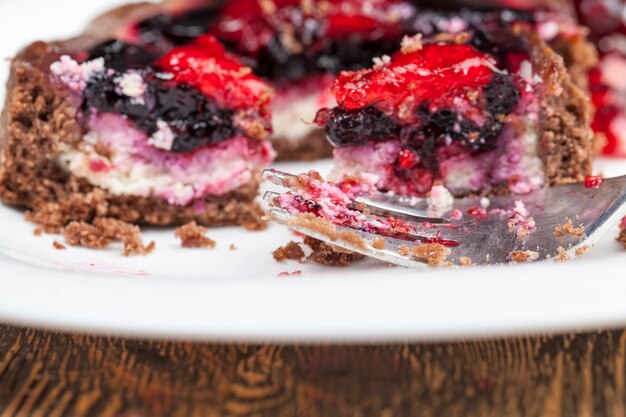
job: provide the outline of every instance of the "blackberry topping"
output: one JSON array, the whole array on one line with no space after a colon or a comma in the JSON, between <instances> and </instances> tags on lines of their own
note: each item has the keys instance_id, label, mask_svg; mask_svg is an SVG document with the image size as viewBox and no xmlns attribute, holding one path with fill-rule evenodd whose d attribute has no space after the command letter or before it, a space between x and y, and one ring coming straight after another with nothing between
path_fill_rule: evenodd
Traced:
<instances>
[{"instance_id":1,"label":"blackberry topping","mask_svg":"<svg viewBox=\"0 0 626 417\"><path fill-rule=\"evenodd\" d=\"M510 75L496 73L493 76L491 81L484 91L485 98L487 102L487 107L492 116L503 115L511 113L517 105L519 100L520 94Z\"/></svg>"},{"instance_id":2,"label":"blackberry topping","mask_svg":"<svg viewBox=\"0 0 626 417\"><path fill-rule=\"evenodd\" d=\"M362 145L370 141L381 141L390 139L398 135L401 127L389 117L374 107L369 106L362 109L354 110L342 110L338 108L330 111L331 113L326 121L326 132L331 143L336 146L341 147Z\"/></svg>"},{"instance_id":3,"label":"blackberry topping","mask_svg":"<svg viewBox=\"0 0 626 417\"><path fill-rule=\"evenodd\" d=\"M160 14L140 22L137 25L137 31L142 43L155 46L162 51L163 47L182 45L187 43L195 38L207 33L218 17L219 11L222 1L218 1L217 4L211 7L203 7L190 10L178 15L170 14Z\"/></svg>"},{"instance_id":4,"label":"blackberry topping","mask_svg":"<svg viewBox=\"0 0 626 417\"><path fill-rule=\"evenodd\" d=\"M159 120L167 122L175 137L172 152L188 152L209 144L215 144L234 136L237 130L232 121L234 113L231 109L221 108L213 101L196 89L184 84L174 84L162 75L150 70L139 71L147 85L143 100L140 101L120 94L117 81L123 74L115 71L91 80L84 92L83 112L88 115L95 109L100 113L110 112L124 115L150 137L157 131L157 124Z\"/></svg>"},{"instance_id":5,"label":"blackberry topping","mask_svg":"<svg viewBox=\"0 0 626 417\"><path fill-rule=\"evenodd\" d=\"M124 70L144 67L150 65L158 56L139 46L126 43L119 40L109 40L96 46L89 51L88 60L92 60L98 58L104 58L108 67L118 71L124 71Z\"/></svg>"}]
</instances>

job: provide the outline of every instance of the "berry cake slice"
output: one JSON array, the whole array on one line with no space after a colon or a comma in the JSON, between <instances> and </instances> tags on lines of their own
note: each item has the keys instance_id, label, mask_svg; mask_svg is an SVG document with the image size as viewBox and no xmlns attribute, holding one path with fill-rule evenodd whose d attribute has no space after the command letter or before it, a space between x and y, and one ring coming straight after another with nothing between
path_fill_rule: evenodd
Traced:
<instances>
[{"instance_id":1,"label":"berry cake slice","mask_svg":"<svg viewBox=\"0 0 626 417\"><path fill-rule=\"evenodd\" d=\"M206 225L240 224L254 229L262 226L260 211L255 202L260 172L273 160L275 153L266 138L271 133L269 105L273 91L248 68L229 55L213 37L204 36L162 55L116 40L104 40L84 36L67 42L57 43L36 43L26 48L13 60L0 136L0 196L5 202L30 208L33 219L54 230L73 220L90 221L97 217L111 217L130 222L160 225L178 224L194 221Z\"/></svg>"},{"instance_id":2,"label":"berry cake slice","mask_svg":"<svg viewBox=\"0 0 626 417\"><path fill-rule=\"evenodd\" d=\"M420 196L429 192L435 183L441 183L457 196L483 192L490 193L503 191L524 194L546 185L581 181L590 173L592 150L591 111L588 98L572 81L560 57L527 24L517 23L449 34L441 33L422 42L420 35L404 38L401 50L392 56L381 57L372 69L342 73L332 88L338 104L336 108L320 110L316 122L325 127L330 140L336 148L334 177L358 174L376 174L378 188L403 195Z\"/></svg>"}]
</instances>

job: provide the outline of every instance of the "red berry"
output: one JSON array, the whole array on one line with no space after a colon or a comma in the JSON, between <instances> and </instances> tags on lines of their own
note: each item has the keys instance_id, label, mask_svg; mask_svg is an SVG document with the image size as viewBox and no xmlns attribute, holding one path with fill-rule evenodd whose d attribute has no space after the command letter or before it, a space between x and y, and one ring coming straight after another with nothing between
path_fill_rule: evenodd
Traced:
<instances>
[{"instance_id":1,"label":"red berry","mask_svg":"<svg viewBox=\"0 0 626 417\"><path fill-rule=\"evenodd\" d=\"M268 86L247 67L241 64L232 56L224 52L222 45L213 37L208 35L197 38L192 44L175 48L156 63L157 67L174 75L174 79L177 83L190 85L200 90L203 94L216 100L218 104L236 110L253 108L263 115L268 115L269 102L273 94L272 89Z\"/></svg>"},{"instance_id":2,"label":"red berry","mask_svg":"<svg viewBox=\"0 0 626 417\"><path fill-rule=\"evenodd\" d=\"M585 177L584 186L587 188L599 188L601 185L603 181L602 177L589 175Z\"/></svg>"},{"instance_id":3,"label":"red berry","mask_svg":"<svg viewBox=\"0 0 626 417\"><path fill-rule=\"evenodd\" d=\"M348 110L358 109L373 105L382 110L394 111L400 114L415 114L416 109L424 106L434 108L455 108L454 100L465 97L471 92L484 89L491 81L496 63L493 58L469 45L445 44L426 44L420 49L410 53L397 53L388 61L381 59L381 65L365 70L341 73L332 90L341 107ZM473 62L470 67L466 62Z\"/></svg>"},{"instance_id":4,"label":"red berry","mask_svg":"<svg viewBox=\"0 0 626 417\"><path fill-rule=\"evenodd\" d=\"M415 154L412 150L408 149L403 149L400 153L398 159L398 166L402 169L407 170L413 168L417 164L418 160Z\"/></svg>"}]
</instances>

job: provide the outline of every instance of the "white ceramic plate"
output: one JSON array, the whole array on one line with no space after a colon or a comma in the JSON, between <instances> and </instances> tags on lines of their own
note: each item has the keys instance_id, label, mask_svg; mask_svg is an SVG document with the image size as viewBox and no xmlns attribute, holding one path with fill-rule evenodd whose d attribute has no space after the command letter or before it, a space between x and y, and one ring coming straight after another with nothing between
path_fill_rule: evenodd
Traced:
<instances>
[{"instance_id":1,"label":"white ceramic plate","mask_svg":"<svg viewBox=\"0 0 626 417\"><path fill-rule=\"evenodd\" d=\"M157 241L157 250L148 257L122 258L120 245L100 252L72 247L65 251L54 250L52 243L60 236L33 236L33 225L23 220L23 212L0 205L0 319L20 324L128 335L214 340L337 341L417 340L512 334L530 331L558 330L626 325L626 281L624 277L626 254L614 240L618 228L584 257L567 263L456 270L428 270L416 272L365 261L343 270L295 263L277 264L269 252L293 238L289 231L274 224L267 232L251 233L234 227L210 231L210 236L219 243L216 250L181 250L171 230L147 230L144 238ZM89 17L119 2L107 0L71 1L0 0L0 25L4 35L0 40L0 58L10 57L21 45L38 38L47 39L68 36L78 31ZM295 172L313 168L326 171L328 162L311 165L287 164L280 167ZM604 163L605 174L626 174L626 162ZM302 277L278 278L280 272L302 270ZM0 78L6 79L8 65L2 64ZM229 244L234 244L240 249L230 252Z\"/></svg>"}]
</instances>

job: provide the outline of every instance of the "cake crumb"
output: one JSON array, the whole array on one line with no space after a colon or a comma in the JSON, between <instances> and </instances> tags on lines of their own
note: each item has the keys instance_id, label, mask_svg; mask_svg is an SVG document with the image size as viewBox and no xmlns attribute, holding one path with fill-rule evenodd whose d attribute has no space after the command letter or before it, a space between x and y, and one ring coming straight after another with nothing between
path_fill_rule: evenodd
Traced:
<instances>
[{"instance_id":1,"label":"cake crumb","mask_svg":"<svg viewBox=\"0 0 626 417\"><path fill-rule=\"evenodd\" d=\"M413 247L411 250L412 255L425 262L430 266L437 267L448 267L453 266L451 262L447 261L447 257L451 254L451 250L443 245L436 243L431 243L429 244L423 244Z\"/></svg>"},{"instance_id":2,"label":"cake crumb","mask_svg":"<svg viewBox=\"0 0 626 417\"><path fill-rule=\"evenodd\" d=\"M386 247L385 239L383 238L379 238L372 243L372 247L379 250L384 250Z\"/></svg>"},{"instance_id":3,"label":"cake crumb","mask_svg":"<svg viewBox=\"0 0 626 417\"><path fill-rule=\"evenodd\" d=\"M412 36L404 36L401 43L401 53L406 55L421 50L423 47L422 40L423 34L419 33Z\"/></svg>"},{"instance_id":4,"label":"cake crumb","mask_svg":"<svg viewBox=\"0 0 626 417\"><path fill-rule=\"evenodd\" d=\"M589 251L590 247L591 246L585 245L582 246L576 249L575 254L577 257L585 254Z\"/></svg>"},{"instance_id":5,"label":"cake crumb","mask_svg":"<svg viewBox=\"0 0 626 417\"><path fill-rule=\"evenodd\" d=\"M411 252L409 247L405 245L400 245L397 251L398 254L402 256L409 256Z\"/></svg>"},{"instance_id":6,"label":"cake crumb","mask_svg":"<svg viewBox=\"0 0 626 417\"><path fill-rule=\"evenodd\" d=\"M460 32L455 34L445 33L440 33L434 37L435 42L440 43L451 43L459 45L462 45L467 43L470 37L469 32Z\"/></svg>"},{"instance_id":7,"label":"cake crumb","mask_svg":"<svg viewBox=\"0 0 626 417\"><path fill-rule=\"evenodd\" d=\"M285 246L279 248L274 251L273 254L274 259L278 262L281 262L285 260L295 260L301 262L305 262L306 260L305 254L301 246L297 243L292 241Z\"/></svg>"},{"instance_id":8,"label":"cake crumb","mask_svg":"<svg viewBox=\"0 0 626 417\"><path fill-rule=\"evenodd\" d=\"M44 231L45 230L41 227L38 227L34 229L33 234L34 236L38 237L42 235Z\"/></svg>"},{"instance_id":9,"label":"cake crumb","mask_svg":"<svg viewBox=\"0 0 626 417\"><path fill-rule=\"evenodd\" d=\"M570 258L570 256L565 249L561 246L560 245L557 249L557 255L555 258L555 260L559 262L563 262L569 260Z\"/></svg>"},{"instance_id":10,"label":"cake crumb","mask_svg":"<svg viewBox=\"0 0 626 417\"><path fill-rule=\"evenodd\" d=\"M56 241L53 242L53 247L58 250L66 250L67 248L63 245L60 243Z\"/></svg>"},{"instance_id":11,"label":"cake crumb","mask_svg":"<svg viewBox=\"0 0 626 417\"><path fill-rule=\"evenodd\" d=\"M175 229L175 236L181 240L181 246L184 248L215 248L216 242L205 236L208 230L204 227L200 226L194 221Z\"/></svg>"},{"instance_id":12,"label":"cake crumb","mask_svg":"<svg viewBox=\"0 0 626 417\"><path fill-rule=\"evenodd\" d=\"M539 253L535 251L513 251L509 255L513 263L520 263L531 262L538 259L539 257Z\"/></svg>"},{"instance_id":13,"label":"cake crumb","mask_svg":"<svg viewBox=\"0 0 626 417\"><path fill-rule=\"evenodd\" d=\"M146 255L152 252L156 246L154 241L144 247L141 232L138 226L127 223L120 220L109 218L96 218L92 224L85 222L73 221L63 228L63 234L67 243L72 246L83 246L92 249L101 249L109 246L115 240L122 241L124 248L123 255L128 256L136 254L141 255Z\"/></svg>"},{"instance_id":14,"label":"cake crumb","mask_svg":"<svg viewBox=\"0 0 626 417\"><path fill-rule=\"evenodd\" d=\"M560 226L556 226L554 233L555 237L563 237L569 234L578 237L584 236L585 228L583 224L581 224L577 227L574 227L571 219L568 219L566 223Z\"/></svg>"},{"instance_id":15,"label":"cake crumb","mask_svg":"<svg viewBox=\"0 0 626 417\"><path fill-rule=\"evenodd\" d=\"M459 260L459 264L466 267L468 266L472 266L474 265L472 261L469 257L460 257Z\"/></svg>"},{"instance_id":16,"label":"cake crumb","mask_svg":"<svg viewBox=\"0 0 626 417\"><path fill-rule=\"evenodd\" d=\"M337 248L326 243L307 236L304 240L304 244L308 245L313 251L310 257L310 259L319 264L330 266L334 266L343 267L351 265L354 262L365 258L365 256L361 254Z\"/></svg>"},{"instance_id":17,"label":"cake crumb","mask_svg":"<svg viewBox=\"0 0 626 417\"><path fill-rule=\"evenodd\" d=\"M313 238L306 236L303 242L299 243L293 241L273 252L273 256L276 261L281 262L285 260L295 260L302 263L306 263L310 260L316 263L329 266L334 266L343 267L351 265L353 262L365 258L363 255L333 246Z\"/></svg>"},{"instance_id":18,"label":"cake crumb","mask_svg":"<svg viewBox=\"0 0 626 417\"><path fill-rule=\"evenodd\" d=\"M231 244L229 247L230 252L231 251L235 251L239 249L238 248L235 244Z\"/></svg>"}]
</instances>

